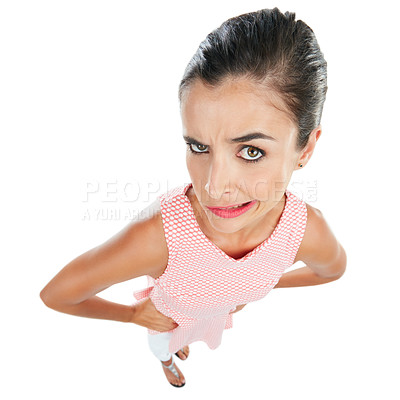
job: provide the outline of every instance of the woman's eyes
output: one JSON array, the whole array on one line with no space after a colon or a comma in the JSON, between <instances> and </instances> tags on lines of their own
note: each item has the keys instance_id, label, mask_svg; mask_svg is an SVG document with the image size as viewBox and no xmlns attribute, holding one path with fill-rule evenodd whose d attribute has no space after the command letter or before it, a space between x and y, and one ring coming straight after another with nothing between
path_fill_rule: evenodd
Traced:
<instances>
[{"instance_id":1,"label":"woman's eyes","mask_svg":"<svg viewBox=\"0 0 400 400\"><path fill-rule=\"evenodd\" d=\"M265 156L265 151L253 146L245 146L241 149L240 153L242 153L246 148L245 154L250 155L250 158L242 158L247 162L251 162L253 163L258 161ZM206 153L206 151L202 151L208 147L205 145L200 145L192 143L186 143L189 147L190 151L195 154L199 154ZM192 146L196 146L200 151L197 151L193 150ZM254 157L259 154L261 155L257 158Z\"/></svg>"}]
</instances>

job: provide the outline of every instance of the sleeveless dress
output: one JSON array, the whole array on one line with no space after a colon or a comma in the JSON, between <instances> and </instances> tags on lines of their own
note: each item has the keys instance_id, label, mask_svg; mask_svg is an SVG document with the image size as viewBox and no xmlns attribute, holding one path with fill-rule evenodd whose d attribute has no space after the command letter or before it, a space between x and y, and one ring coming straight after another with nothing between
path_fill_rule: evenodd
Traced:
<instances>
[{"instance_id":1,"label":"sleeveless dress","mask_svg":"<svg viewBox=\"0 0 400 400\"><path fill-rule=\"evenodd\" d=\"M148 288L133 292L136 300L143 301L149 297L158 311L174 320L179 325L172 332L168 350L173 353L195 341L204 341L210 349L215 349L220 345L224 329L232 328L232 312L239 305L259 300L266 296L277 283L287 267L292 266L304 234L307 220L307 211L305 203L287 189L285 206L278 223L270 237L240 259L230 257L206 237L198 224L191 203L186 193L192 183L174 188L159 196L164 232L169 254L168 263L163 274L156 279L148 276ZM161 333L148 328L149 335Z\"/></svg>"}]
</instances>

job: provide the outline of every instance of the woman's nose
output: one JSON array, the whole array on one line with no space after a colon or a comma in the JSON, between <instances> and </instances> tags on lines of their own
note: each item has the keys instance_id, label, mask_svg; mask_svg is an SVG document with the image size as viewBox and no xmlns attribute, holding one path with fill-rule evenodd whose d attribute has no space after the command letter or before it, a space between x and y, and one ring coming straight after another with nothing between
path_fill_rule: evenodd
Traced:
<instances>
[{"instance_id":1,"label":"woman's nose","mask_svg":"<svg viewBox=\"0 0 400 400\"><path fill-rule=\"evenodd\" d=\"M229 195L231 190L230 185L232 183L229 179L229 168L221 163L214 163L210 168L208 179L206 184L205 189L211 198L218 199L225 195Z\"/></svg>"},{"instance_id":2,"label":"woman's nose","mask_svg":"<svg viewBox=\"0 0 400 400\"><path fill-rule=\"evenodd\" d=\"M207 182L206 186L205 184L205 189L210 197L214 199L219 199L225 194L229 194L229 191L226 191L223 186L222 189L216 189L214 185L211 183L210 185L210 182Z\"/></svg>"}]
</instances>

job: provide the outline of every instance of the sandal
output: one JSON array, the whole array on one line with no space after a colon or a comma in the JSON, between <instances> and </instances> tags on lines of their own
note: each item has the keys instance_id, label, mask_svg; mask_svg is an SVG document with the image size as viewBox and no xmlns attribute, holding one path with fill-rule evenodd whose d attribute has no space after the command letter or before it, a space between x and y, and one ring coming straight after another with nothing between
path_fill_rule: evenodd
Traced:
<instances>
[{"instance_id":1,"label":"sandal","mask_svg":"<svg viewBox=\"0 0 400 400\"><path fill-rule=\"evenodd\" d=\"M170 365L168 366L167 366L161 362L163 366L163 367L168 368L179 380L180 378L180 376L176 369L174 365L174 361L172 356L172 361ZM172 386L177 387L182 387L186 384L184 382L181 386L170 383Z\"/></svg>"}]
</instances>

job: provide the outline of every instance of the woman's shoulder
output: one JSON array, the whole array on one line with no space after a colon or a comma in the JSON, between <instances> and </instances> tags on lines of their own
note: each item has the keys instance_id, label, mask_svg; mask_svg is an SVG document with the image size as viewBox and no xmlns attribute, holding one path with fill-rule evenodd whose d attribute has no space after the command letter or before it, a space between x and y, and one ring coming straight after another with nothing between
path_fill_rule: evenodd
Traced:
<instances>
[{"instance_id":1,"label":"woman's shoulder","mask_svg":"<svg viewBox=\"0 0 400 400\"><path fill-rule=\"evenodd\" d=\"M321 210L306 203L307 210L307 220L306 227L303 238L298 250L294 263L298 261L302 261L307 265L316 270L338 269L345 262L346 256L343 248L335 236Z\"/></svg>"},{"instance_id":2,"label":"woman's shoulder","mask_svg":"<svg viewBox=\"0 0 400 400\"><path fill-rule=\"evenodd\" d=\"M118 251L119 256L126 259L132 277L143 275L148 275L155 278L162 274L168 263L168 249L164 233L160 202L159 197L139 213L138 217L133 220L118 233L108 242L111 244L110 250Z\"/></svg>"},{"instance_id":3,"label":"woman's shoulder","mask_svg":"<svg viewBox=\"0 0 400 400\"><path fill-rule=\"evenodd\" d=\"M132 276L139 271L140 275L148 275L155 278L162 274L168 263L169 254L166 240L164 235L164 231L160 201L158 197L153 202L139 213L138 217L131 221L124 229L114 236L110 242L113 243L113 247L121 253L120 255L126 257L131 268Z\"/></svg>"},{"instance_id":4,"label":"woman's shoulder","mask_svg":"<svg viewBox=\"0 0 400 400\"><path fill-rule=\"evenodd\" d=\"M311 244L316 235L318 224L318 220L322 215L319 209L316 208L305 202L304 201L307 211L307 219L306 226L302 240L295 258L294 263L301 260L302 261L307 255L311 249Z\"/></svg>"},{"instance_id":5,"label":"woman's shoulder","mask_svg":"<svg viewBox=\"0 0 400 400\"><path fill-rule=\"evenodd\" d=\"M139 233L131 237L133 241L136 236L136 240L140 235L143 248L142 252L154 265L153 273L148 274L154 278L156 278L162 274L167 265L169 256L167 244L164 231L160 200L159 197L147 207L140 212L138 221L135 221L132 225L132 229Z\"/></svg>"}]
</instances>

